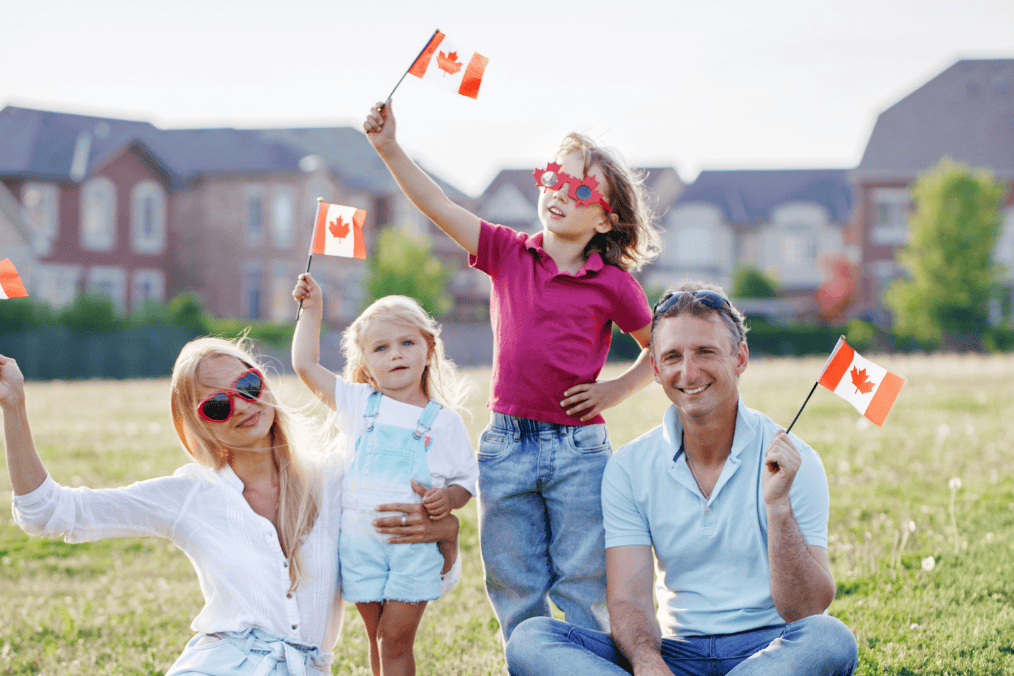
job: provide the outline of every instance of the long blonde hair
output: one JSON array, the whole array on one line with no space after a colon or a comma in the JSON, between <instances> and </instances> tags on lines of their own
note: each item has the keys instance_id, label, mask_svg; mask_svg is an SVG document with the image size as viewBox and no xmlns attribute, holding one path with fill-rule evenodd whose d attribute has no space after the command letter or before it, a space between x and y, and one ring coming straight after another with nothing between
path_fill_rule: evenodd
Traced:
<instances>
[{"instance_id":1,"label":"long blonde hair","mask_svg":"<svg viewBox=\"0 0 1014 676\"><path fill-rule=\"evenodd\" d=\"M376 300L342 333L342 350L346 362L343 374L344 379L349 382L369 384L376 389L380 389L378 384L370 374L365 360L365 335L369 323L375 320L401 322L418 328L427 342L429 362L422 374L421 382L424 395L462 414L466 414L465 401L468 391L467 384L458 376L455 363L446 356L443 343L440 338L441 326L413 298L399 295L389 295Z\"/></svg>"},{"instance_id":2,"label":"long blonde hair","mask_svg":"<svg viewBox=\"0 0 1014 676\"><path fill-rule=\"evenodd\" d=\"M307 460L294 433L297 426L294 421L302 416L282 405L274 395L266 377L260 401L274 408L274 421L270 430L274 458L279 474L278 518L280 544L289 561L290 590L296 587L304 573L299 553L303 540L312 530L320 508L320 487L317 475L308 471ZM229 462L229 453L216 438L212 423L205 422L198 416L199 390L198 368L206 358L222 355L234 357L247 366L255 368L265 375L264 367L252 353L247 339L228 340L214 337L202 337L185 344L175 363L171 383L171 413L176 432L185 450L202 465L218 470Z\"/></svg>"}]
</instances>

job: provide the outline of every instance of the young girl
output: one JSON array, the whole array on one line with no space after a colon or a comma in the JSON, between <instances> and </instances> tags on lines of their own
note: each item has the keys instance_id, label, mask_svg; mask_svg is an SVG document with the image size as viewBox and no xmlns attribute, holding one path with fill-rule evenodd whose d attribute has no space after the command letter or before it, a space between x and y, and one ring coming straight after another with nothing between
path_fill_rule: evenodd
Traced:
<instances>
[{"instance_id":1,"label":"young girl","mask_svg":"<svg viewBox=\"0 0 1014 676\"><path fill-rule=\"evenodd\" d=\"M616 156L575 133L565 139L553 162L534 172L543 231L531 236L485 222L449 200L439 187L410 159L396 141L392 104L374 106L363 125L369 139L409 200L469 253L469 264L491 276L491 321L494 333L494 362L490 401L493 416L479 443L480 532L487 590L499 620L504 643L518 623L530 617L551 615L547 595L565 614L569 623L606 632L609 628L605 600L605 557L600 495L601 476L612 449L600 414L652 380L649 353L651 311L643 291L630 272L658 255L659 239L639 181ZM614 322L644 348L635 364L615 380L597 381L608 351Z\"/></svg>"},{"instance_id":2,"label":"young girl","mask_svg":"<svg viewBox=\"0 0 1014 676\"><path fill-rule=\"evenodd\" d=\"M434 543L392 544L375 530L376 508L380 504L420 502L417 493L424 489L422 503L430 518L438 521L467 503L475 491L478 469L463 421L454 409L461 406L464 392L451 361L445 357L437 323L411 298L393 295L375 301L343 333L344 379L319 365L319 333L323 304L321 288L308 272L300 276L292 295L303 303L302 319L295 330L292 358L295 371L320 400L336 411L334 422L346 434L349 460L342 490L343 507L339 545L344 599L356 603L369 635L371 668L375 676L414 675L413 645L415 633L427 602L440 597L444 558Z\"/></svg>"}]
</instances>

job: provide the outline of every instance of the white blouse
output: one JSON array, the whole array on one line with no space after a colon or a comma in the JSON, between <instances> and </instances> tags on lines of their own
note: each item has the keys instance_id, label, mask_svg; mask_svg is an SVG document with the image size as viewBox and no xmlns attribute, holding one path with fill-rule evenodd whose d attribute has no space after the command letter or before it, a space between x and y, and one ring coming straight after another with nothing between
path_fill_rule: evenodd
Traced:
<instances>
[{"instance_id":1,"label":"white blouse","mask_svg":"<svg viewBox=\"0 0 1014 676\"><path fill-rule=\"evenodd\" d=\"M329 652L338 640L342 617L338 553L343 467L341 455L336 453L319 458L324 479L320 515L301 549L304 579L291 594L288 565L272 522L255 513L242 494L245 485L228 465L217 472L194 462L181 467L171 476L142 481L119 489L64 488L48 476L40 487L27 495L13 497L13 513L16 523L29 534L53 537L63 535L67 543L87 542L107 537L156 536L168 538L188 556L197 573L206 604L191 624L192 631L206 633L241 631L255 626Z\"/></svg>"}]
</instances>

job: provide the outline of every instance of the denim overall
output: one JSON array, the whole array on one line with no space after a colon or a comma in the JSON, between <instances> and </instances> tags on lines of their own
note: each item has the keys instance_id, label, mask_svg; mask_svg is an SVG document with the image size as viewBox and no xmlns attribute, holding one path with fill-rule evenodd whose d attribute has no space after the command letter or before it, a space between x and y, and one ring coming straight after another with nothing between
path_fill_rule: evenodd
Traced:
<instances>
[{"instance_id":1,"label":"denim overall","mask_svg":"<svg viewBox=\"0 0 1014 676\"><path fill-rule=\"evenodd\" d=\"M363 429L356 441L354 457L346 473L343 486L343 508L339 547L343 597L353 603L393 600L411 602L435 600L441 596L440 572L444 563L435 543L389 544L386 536L377 533L371 522L385 514L375 511L376 506L386 503L417 503L422 500L411 488L411 479L428 488L432 483L426 456L429 430L442 406L431 399L423 410L414 430L376 422L383 394L377 390L368 398Z\"/></svg>"}]
</instances>

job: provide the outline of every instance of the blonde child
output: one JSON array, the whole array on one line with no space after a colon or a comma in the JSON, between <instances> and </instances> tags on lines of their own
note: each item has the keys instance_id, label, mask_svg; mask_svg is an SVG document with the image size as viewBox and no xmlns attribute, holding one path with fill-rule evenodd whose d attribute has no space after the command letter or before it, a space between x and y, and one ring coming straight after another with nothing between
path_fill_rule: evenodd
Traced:
<instances>
[{"instance_id":1,"label":"blonde child","mask_svg":"<svg viewBox=\"0 0 1014 676\"><path fill-rule=\"evenodd\" d=\"M454 409L460 407L464 392L452 363L444 355L438 324L411 298L390 295L374 302L343 333L343 350L346 361L343 379L319 364L319 334L323 303L321 288L308 272L299 277L292 296L303 303L302 317L294 335L292 357L294 369L315 395L336 412L334 423L346 434L348 463L342 487L343 508L339 543L343 597L356 604L368 632L372 672L377 676L410 675L416 673L412 648L416 631L427 602L439 597L445 560L434 543L391 544L375 527L378 505L419 502L418 492L426 489L421 500L430 519L438 521L467 503L475 492L478 469L463 421ZM403 532L411 542L412 531L408 527Z\"/></svg>"},{"instance_id":2,"label":"blonde child","mask_svg":"<svg viewBox=\"0 0 1014 676\"><path fill-rule=\"evenodd\" d=\"M644 293L630 272L658 255L659 238L639 180L617 156L577 134L568 135L551 164L533 173L540 191L539 214L544 229L534 237L485 222L448 199L441 189L410 159L396 141L392 103L373 107L363 125L368 137L409 200L469 253L469 264L491 276L491 319L494 335L494 359L490 400L491 422L483 434L479 451L480 538L488 593L500 623L504 643L519 622L534 616L550 616L550 599L564 612L569 623L607 632L604 538L600 500L601 477L612 448L600 414L652 380L649 350L651 311ZM638 341L643 350L634 365L615 380L597 380L607 355L613 323Z\"/></svg>"}]
</instances>

